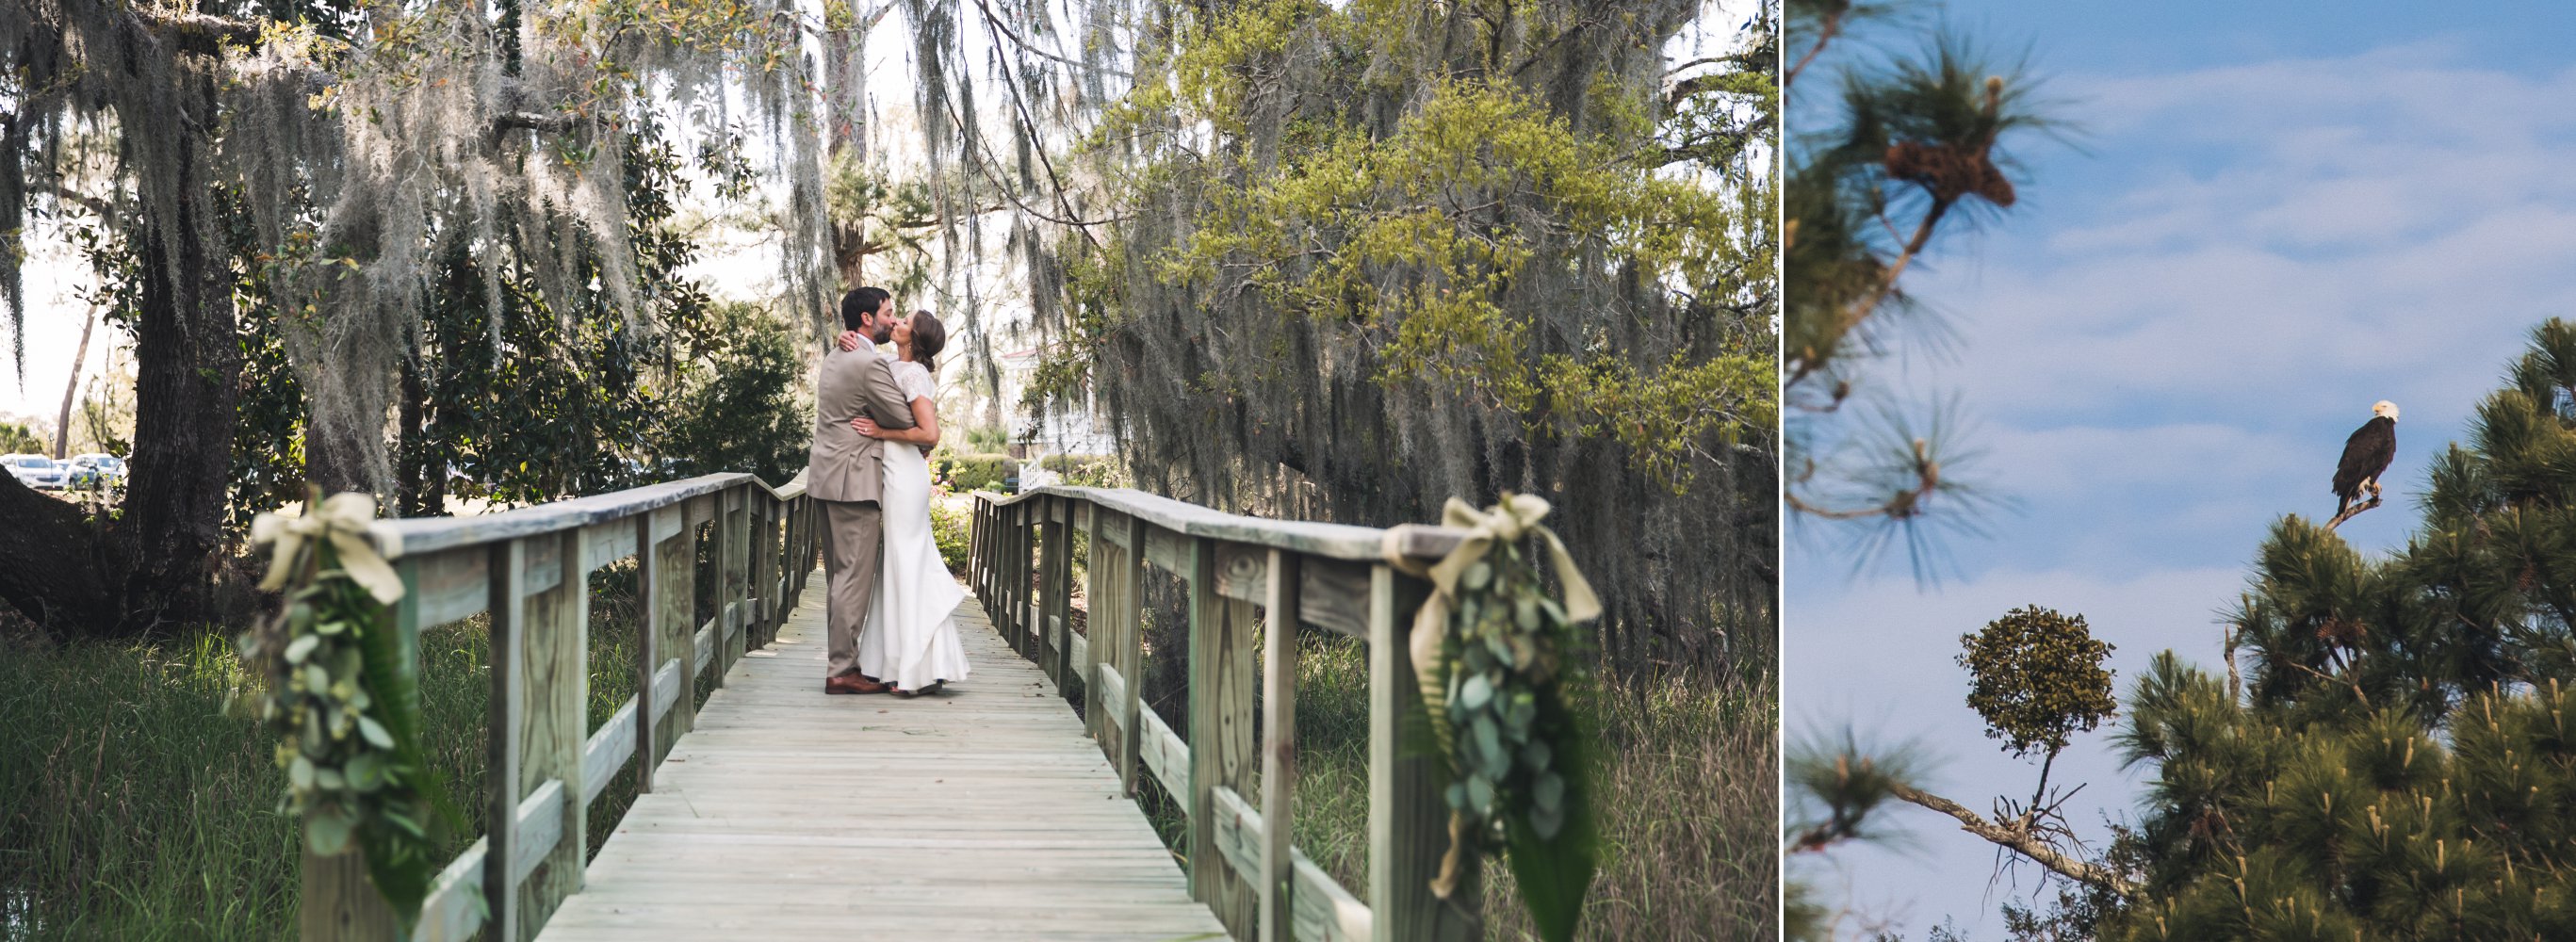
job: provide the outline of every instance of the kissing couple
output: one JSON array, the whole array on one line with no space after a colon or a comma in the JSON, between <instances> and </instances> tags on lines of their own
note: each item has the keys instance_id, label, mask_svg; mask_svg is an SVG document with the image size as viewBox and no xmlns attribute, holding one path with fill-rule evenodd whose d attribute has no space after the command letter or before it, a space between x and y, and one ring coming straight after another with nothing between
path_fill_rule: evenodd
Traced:
<instances>
[{"instance_id":1,"label":"kissing couple","mask_svg":"<svg viewBox=\"0 0 2576 942\"><path fill-rule=\"evenodd\" d=\"M969 675L952 614L966 596L939 556L930 518L931 479L926 456L940 437L935 405L935 358L947 340L943 324L926 310L896 316L889 291L865 285L844 294L839 307L845 331L820 362L817 379L816 427L809 457L808 494L820 502L824 519L828 638L827 694L925 694Z\"/></svg>"}]
</instances>

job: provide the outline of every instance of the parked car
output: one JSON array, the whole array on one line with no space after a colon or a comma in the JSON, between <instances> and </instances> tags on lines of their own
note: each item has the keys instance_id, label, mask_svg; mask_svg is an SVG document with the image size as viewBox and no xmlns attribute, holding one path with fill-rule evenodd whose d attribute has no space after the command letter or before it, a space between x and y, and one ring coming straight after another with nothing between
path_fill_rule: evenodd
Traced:
<instances>
[{"instance_id":1,"label":"parked car","mask_svg":"<svg viewBox=\"0 0 2576 942\"><path fill-rule=\"evenodd\" d=\"M34 454L14 454L0 457L0 465L5 465L10 474L23 484L33 489L65 489L68 477L65 468L46 456Z\"/></svg>"},{"instance_id":2,"label":"parked car","mask_svg":"<svg viewBox=\"0 0 2576 942\"><path fill-rule=\"evenodd\" d=\"M69 461L67 483L73 487L89 487L96 486L114 489L124 487L127 476L126 462L115 456L102 453L74 455Z\"/></svg>"}]
</instances>

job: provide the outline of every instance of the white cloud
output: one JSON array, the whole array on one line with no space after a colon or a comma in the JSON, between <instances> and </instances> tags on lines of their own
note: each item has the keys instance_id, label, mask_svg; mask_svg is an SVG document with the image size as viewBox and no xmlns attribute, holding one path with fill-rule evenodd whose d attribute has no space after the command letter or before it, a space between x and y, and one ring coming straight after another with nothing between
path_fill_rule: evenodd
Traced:
<instances>
[{"instance_id":1,"label":"white cloud","mask_svg":"<svg viewBox=\"0 0 2576 942\"><path fill-rule=\"evenodd\" d=\"M2185 422L2252 403L2308 421L2365 417L2368 402L2391 397L2426 417L2465 415L2533 322L2576 311L2576 284L2565 277L2567 258L2576 257L2576 176L2565 172L2576 119L2562 104L2576 92L2576 70L2537 78L2442 64L2447 48L2429 45L2344 58L2267 63L2177 74L2073 82L2079 119L2093 128L2087 155L2051 157L2028 187L2035 205L1963 249L1965 264L1933 266L1912 288L1956 316L1966 342L1955 370L1944 371L1988 418L2034 420L2112 408L2163 408ZM2075 191L2050 188L2056 174L2110 185Z\"/></svg>"}]
</instances>

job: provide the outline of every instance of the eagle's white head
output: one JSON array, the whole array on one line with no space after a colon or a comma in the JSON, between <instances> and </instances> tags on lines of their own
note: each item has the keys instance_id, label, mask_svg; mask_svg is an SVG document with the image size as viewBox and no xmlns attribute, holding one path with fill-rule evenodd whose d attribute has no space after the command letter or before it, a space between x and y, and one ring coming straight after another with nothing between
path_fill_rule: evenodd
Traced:
<instances>
[{"instance_id":1,"label":"eagle's white head","mask_svg":"<svg viewBox=\"0 0 2576 942\"><path fill-rule=\"evenodd\" d=\"M2387 418L2393 422L2399 418L2399 408L2392 402L2383 400L2374 404L2372 408L2374 415Z\"/></svg>"}]
</instances>

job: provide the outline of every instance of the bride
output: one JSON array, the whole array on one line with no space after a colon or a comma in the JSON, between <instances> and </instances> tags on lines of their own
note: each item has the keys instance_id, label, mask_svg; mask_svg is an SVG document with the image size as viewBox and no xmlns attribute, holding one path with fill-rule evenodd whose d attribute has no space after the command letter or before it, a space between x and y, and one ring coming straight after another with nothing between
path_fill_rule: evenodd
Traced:
<instances>
[{"instance_id":1,"label":"bride","mask_svg":"<svg viewBox=\"0 0 2576 942\"><path fill-rule=\"evenodd\" d=\"M964 680L970 671L951 615L966 595L944 564L934 538L930 516L931 478L925 457L941 436L934 404L935 356L945 347L945 326L926 310L892 323L893 377L910 401L915 429L884 430L864 415L851 423L859 434L889 442L911 444L918 447L882 449L883 566L881 580L858 650L858 673L893 685L897 694L909 696L934 691L946 682ZM856 333L840 338L843 350L856 349Z\"/></svg>"}]
</instances>

